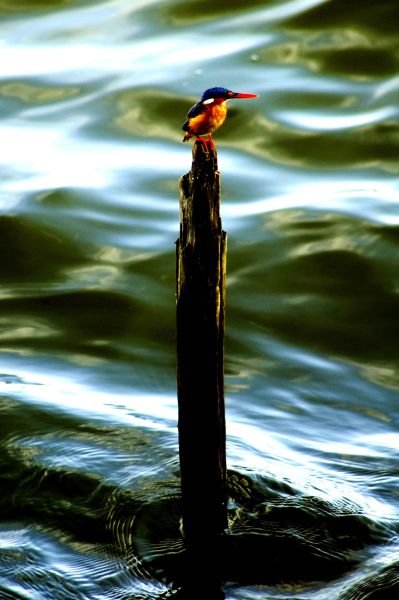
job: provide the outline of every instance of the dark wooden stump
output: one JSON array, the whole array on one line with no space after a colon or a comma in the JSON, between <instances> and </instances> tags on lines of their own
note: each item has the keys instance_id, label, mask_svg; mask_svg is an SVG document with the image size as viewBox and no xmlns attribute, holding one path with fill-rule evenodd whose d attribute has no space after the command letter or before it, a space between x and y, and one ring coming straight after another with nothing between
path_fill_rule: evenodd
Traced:
<instances>
[{"instance_id":1,"label":"dark wooden stump","mask_svg":"<svg viewBox=\"0 0 399 600\"><path fill-rule=\"evenodd\" d=\"M193 161L191 171L180 179L180 236L177 242L177 374L179 417L179 435L183 528L187 549L194 552L201 547L211 549L217 547L227 527L226 465L223 355L224 333L226 261L226 234L222 229L220 214L220 175L217 169L217 152L206 144L196 141L193 147Z\"/></svg>"}]
</instances>

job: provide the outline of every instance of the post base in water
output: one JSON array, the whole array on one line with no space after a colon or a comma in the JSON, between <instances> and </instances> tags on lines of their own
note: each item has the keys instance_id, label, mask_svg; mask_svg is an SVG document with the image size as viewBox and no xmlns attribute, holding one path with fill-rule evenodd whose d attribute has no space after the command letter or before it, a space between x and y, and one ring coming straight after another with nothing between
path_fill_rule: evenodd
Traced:
<instances>
[{"instance_id":1,"label":"post base in water","mask_svg":"<svg viewBox=\"0 0 399 600\"><path fill-rule=\"evenodd\" d=\"M349 502L331 503L284 486L277 492L275 481L257 476L255 480L235 472L229 472L229 493L236 507L229 510L229 532L217 538L204 538L194 549L187 548L180 532L181 506L180 498L166 498L162 501L143 507L135 519L131 538L135 544L136 554L154 579L162 580L181 594L199 593L198 598L221 598L223 585L229 582L244 585L293 585L333 580L353 570L367 551L375 545L387 543L396 532L363 515L361 509Z\"/></svg>"}]
</instances>

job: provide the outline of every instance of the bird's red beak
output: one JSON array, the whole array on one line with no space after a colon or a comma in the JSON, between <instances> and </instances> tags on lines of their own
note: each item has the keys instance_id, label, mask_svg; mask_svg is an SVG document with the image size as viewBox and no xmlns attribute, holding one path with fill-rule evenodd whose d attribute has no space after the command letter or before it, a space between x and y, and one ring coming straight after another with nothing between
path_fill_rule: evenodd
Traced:
<instances>
[{"instance_id":1,"label":"bird's red beak","mask_svg":"<svg viewBox=\"0 0 399 600\"><path fill-rule=\"evenodd\" d=\"M233 98L256 98L260 97L256 94L242 93L234 93L232 97Z\"/></svg>"}]
</instances>

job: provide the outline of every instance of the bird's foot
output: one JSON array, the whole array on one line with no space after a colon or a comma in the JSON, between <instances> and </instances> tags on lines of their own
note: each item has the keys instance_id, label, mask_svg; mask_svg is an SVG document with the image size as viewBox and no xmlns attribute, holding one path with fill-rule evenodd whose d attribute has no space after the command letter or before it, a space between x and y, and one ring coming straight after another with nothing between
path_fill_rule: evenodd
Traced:
<instances>
[{"instance_id":1,"label":"bird's foot","mask_svg":"<svg viewBox=\"0 0 399 600\"><path fill-rule=\"evenodd\" d=\"M215 145L211 136L209 136L208 139L200 137L195 138L195 142L202 142L206 147L208 150L208 147L213 150L217 149L216 148Z\"/></svg>"},{"instance_id":2,"label":"bird's foot","mask_svg":"<svg viewBox=\"0 0 399 600\"><path fill-rule=\"evenodd\" d=\"M209 146L210 144L211 149L216 150L216 148L212 137L210 133L208 139Z\"/></svg>"},{"instance_id":3,"label":"bird's foot","mask_svg":"<svg viewBox=\"0 0 399 600\"><path fill-rule=\"evenodd\" d=\"M201 137L196 137L195 142L200 142L207 145L208 143L208 139L205 139Z\"/></svg>"}]
</instances>

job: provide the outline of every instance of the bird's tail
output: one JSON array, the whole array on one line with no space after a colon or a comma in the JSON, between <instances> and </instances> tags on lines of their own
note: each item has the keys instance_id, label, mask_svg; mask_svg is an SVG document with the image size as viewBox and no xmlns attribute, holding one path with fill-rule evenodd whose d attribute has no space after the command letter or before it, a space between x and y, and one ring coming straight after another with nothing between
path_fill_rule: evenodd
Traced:
<instances>
[{"instance_id":1,"label":"bird's tail","mask_svg":"<svg viewBox=\"0 0 399 600\"><path fill-rule=\"evenodd\" d=\"M182 141L185 142L189 140L192 136L188 131L184 136Z\"/></svg>"}]
</instances>

